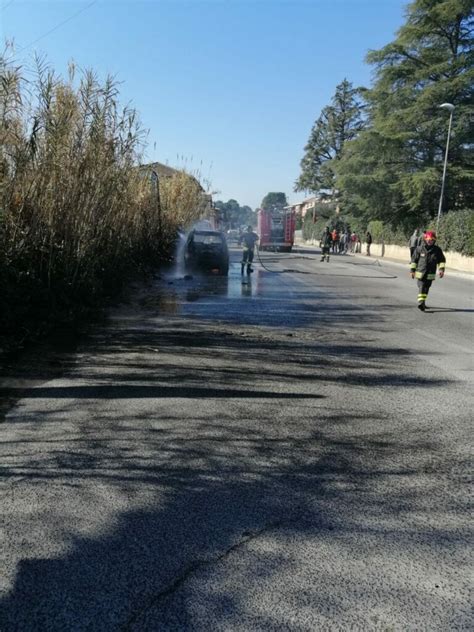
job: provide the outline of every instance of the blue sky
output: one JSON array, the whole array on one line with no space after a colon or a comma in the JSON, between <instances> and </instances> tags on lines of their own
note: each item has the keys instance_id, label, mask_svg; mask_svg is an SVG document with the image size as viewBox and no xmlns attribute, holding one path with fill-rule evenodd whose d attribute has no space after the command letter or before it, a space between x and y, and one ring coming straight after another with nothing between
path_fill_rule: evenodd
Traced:
<instances>
[{"instance_id":1,"label":"blue sky","mask_svg":"<svg viewBox=\"0 0 474 632\"><path fill-rule=\"evenodd\" d=\"M149 132L146 160L157 160L198 173L208 182L215 199L235 199L254 208L268 191L284 191L292 202L303 196L293 192L293 184L299 174L299 163L313 123L330 100L338 83L346 77L356 85L369 85L372 69L364 63L366 51L381 47L390 41L404 20L405 0L154 0L139 1L85 0L0 0L0 33L3 39L15 39L18 60L29 63L35 51L46 55L52 66L62 74L66 73L68 60L73 59L79 67L95 69L102 78L109 72L121 81L121 101L132 102Z\"/></svg>"}]
</instances>

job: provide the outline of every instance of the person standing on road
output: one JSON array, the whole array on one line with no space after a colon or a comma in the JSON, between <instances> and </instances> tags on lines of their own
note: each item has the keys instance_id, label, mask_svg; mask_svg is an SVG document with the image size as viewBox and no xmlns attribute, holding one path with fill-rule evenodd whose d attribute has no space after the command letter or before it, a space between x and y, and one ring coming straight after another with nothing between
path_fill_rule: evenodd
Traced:
<instances>
[{"instance_id":1,"label":"person standing on road","mask_svg":"<svg viewBox=\"0 0 474 632\"><path fill-rule=\"evenodd\" d=\"M338 253L341 254L343 253L344 249L344 239L345 235L342 231L340 234L339 242L339 246Z\"/></svg>"},{"instance_id":2,"label":"person standing on road","mask_svg":"<svg viewBox=\"0 0 474 632\"><path fill-rule=\"evenodd\" d=\"M327 225L321 236L320 242L321 252L321 261L324 261L326 257L326 262L329 262L330 251L333 239L328 226Z\"/></svg>"},{"instance_id":3,"label":"person standing on road","mask_svg":"<svg viewBox=\"0 0 474 632\"><path fill-rule=\"evenodd\" d=\"M247 231L242 234L239 239L239 245L243 245L243 254L241 264L241 274L244 274L245 267L247 264L247 275L254 271L253 270L251 265L254 259L255 243L259 240L259 236L254 232L251 225L247 226Z\"/></svg>"},{"instance_id":4,"label":"person standing on road","mask_svg":"<svg viewBox=\"0 0 474 632\"><path fill-rule=\"evenodd\" d=\"M366 246L367 250L366 252L367 256L370 256L370 250L372 242L372 237L370 232L368 231L367 230L366 237Z\"/></svg>"},{"instance_id":5,"label":"person standing on road","mask_svg":"<svg viewBox=\"0 0 474 632\"><path fill-rule=\"evenodd\" d=\"M350 251L351 253L355 253L356 251L356 249L358 238L355 232L352 232L350 238Z\"/></svg>"},{"instance_id":6,"label":"person standing on road","mask_svg":"<svg viewBox=\"0 0 474 632\"><path fill-rule=\"evenodd\" d=\"M349 250L351 241L351 234L349 230L346 230L341 241L343 242L343 254L347 254Z\"/></svg>"},{"instance_id":7,"label":"person standing on road","mask_svg":"<svg viewBox=\"0 0 474 632\"><path fill-rule=\"evenodd\" d=\"M415 249L411 260L410 271L413 280L416 276L418 288L418 309L424 312L427 308L426 301L433 280L435 280L437 268L439 269L439 277L443 278L445 271L445 256L441 248L435 244L436 240L436 233L433 231L426 231L423 235L422 243Z\"/></svg>"},{"instance_id":8,"label":"person standing on road","mask_svg":"<svg viewBox=\"0 0 474 632\"><path fill-rule=\"evenodd\" d=\"M416 249L420 243L421 239L419 235L419 230L420 229L416 228L410 238L409 242L410 256L410 260L412 260L414 253Z\"/></svg>"},{"instance_id":9,"label":"person standing on road","mask_svg":"<svg viewBox=\"0 0 474 632\"><path fill-rule=\"evenodd\" d=\"M339 232L335 229L334 229L331 234L332 238L332 250L333 254L337 253L339 248Z\"/></svg>"}]
</instances>

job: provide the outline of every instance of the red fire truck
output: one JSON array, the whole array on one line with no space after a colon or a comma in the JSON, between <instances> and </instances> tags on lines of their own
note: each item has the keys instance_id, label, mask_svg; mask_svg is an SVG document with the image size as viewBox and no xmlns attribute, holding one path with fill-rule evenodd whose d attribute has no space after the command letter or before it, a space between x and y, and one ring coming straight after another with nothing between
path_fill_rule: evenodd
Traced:
<instances>
[{"instance_id":1,"label":"red fire truck","mask_svg":"<svg viewBox=\"0 0 474 632\"><path fill-rule=\"evenodd\" d=\"M276 250L284 252L291 252L294 242L296 222L295 211L287 208L276 208L272 209L258 209L258 233L260 238L259 247L262 250Z\"/></svg>"}]
</instances>

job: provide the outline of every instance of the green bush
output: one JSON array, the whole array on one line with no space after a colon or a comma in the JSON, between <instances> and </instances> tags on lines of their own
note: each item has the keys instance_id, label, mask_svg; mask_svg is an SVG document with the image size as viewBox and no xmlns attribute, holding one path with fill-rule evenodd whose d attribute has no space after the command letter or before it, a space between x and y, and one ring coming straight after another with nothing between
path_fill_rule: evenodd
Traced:
<instances>
[{"instance_id":1,"label":"green bush","mask_svg":"<svg viewBox=\"0 0 474 632\"><path fill-rule=\"evenodd\" d=\"M452 211L442 216L440 220L438 228L433 220L425 226L420 226L421 230L429 229L436 230L438 238L437 242L444 250L457 252L467 256L474 256L474 211L471 209L463 209L465 210ZM399 226L394 228L387 225L380 221L371 221L368 228L372 234L374 241L380 243L382 238L386 244L390 244L404 246L408 245L410 234L407 233L406 227Z\"/></svg>"},{"instance_id":2,"label":"green bush","mask_svg":"<svg viewBox=\"0 0 474 632\"><path fill-rule=\"evenodd\" d=\"M302 232L304 240L309 241L313 239L315 234L315 230L316 224L313 220L313 215L311 211L306 213L305 217L303 219Z\"/></svg>"},{"instance_id":3,"label":"green bush","mask_svg":"<svg viewBox=\"0 0 474 632\"><path fill-rule=\"evenodd\" d=\"M465 209L458 211L451 211L441 217L437 231L438 243L443 249L460 253L466 256L474 256L474 210L470 209ZM434 223L429 227L432 229L437 229Z\"/></svg>"},{"instance_id":4,"label":"green bush","mask_svg":"<svg viewBox=\"0 0 474 632\"><path fill-rule=\"evenodd\" d=\"M411 233L407 233L407 228L402 226L394 227L388 225L379 220L371 220L366 227L361 219L350 215L333 215L329 218L321 217L313 224L312 214L308 213L304 218L303 227L303 236L305 240L319 240L321 234L327 224L331 229L336 228L341 231L347 226L359 235L363 242L366 231L370 230L374 242L403 246L407 246ZM438 243L444 250L457 252L467 256L474 256L474 212L471 208L447 213L441 217L437 231ZM420 227L422 229L436 229L436 222L432 221L429 225Z\"/></svg>"},{"instance_id":5,"label":"green bush","mask_svg":"<svg viewBox=\"0 0 474 632\"><path fill-rule=\"evenodd\" d=\"M374 220L369 222L368 226L368 230L372 236L373 242L377 243L381 243L381 241L385 238L384 231L384 223L378 220Z\"/></svg>"}]
</instances>

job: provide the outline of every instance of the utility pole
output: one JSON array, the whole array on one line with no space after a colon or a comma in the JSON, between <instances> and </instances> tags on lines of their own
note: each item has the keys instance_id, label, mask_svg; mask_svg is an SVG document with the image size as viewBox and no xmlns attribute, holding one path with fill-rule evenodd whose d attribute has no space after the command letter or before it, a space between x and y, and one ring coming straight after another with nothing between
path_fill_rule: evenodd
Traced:
<instances>
[{"instance_id":1,"label":"utility pole","mask_svg":"<svg viewBox=\"0 0 474 632\"><path fill-rule=\"evenodd\" d=\"M453 117L454 105L448 103L444 103L439 107L450 111L450 115L448 128L448 132L446 146L443 171L442 179L442 183L440 197L438 213L437 220L437 230L442 212L443 199L444 193L447 164L448 155L452 121Z\"/></svg>"}]
</instances>

